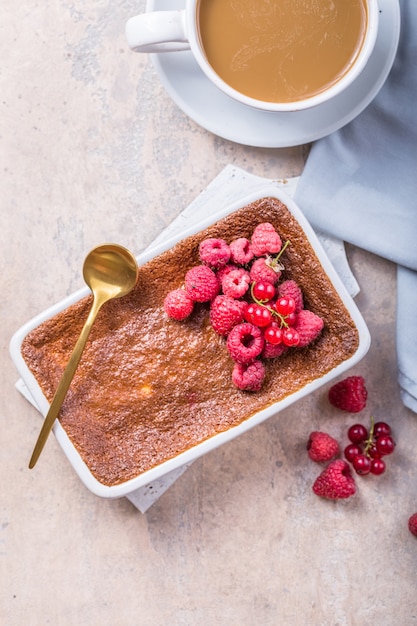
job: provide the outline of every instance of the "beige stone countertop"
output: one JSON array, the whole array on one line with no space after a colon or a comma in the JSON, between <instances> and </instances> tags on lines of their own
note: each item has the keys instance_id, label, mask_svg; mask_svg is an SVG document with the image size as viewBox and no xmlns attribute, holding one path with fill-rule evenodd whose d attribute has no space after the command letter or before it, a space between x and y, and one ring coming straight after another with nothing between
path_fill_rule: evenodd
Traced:
<instances>
[{"instance_id":1,"label":"beige stone countertop","mask_svg":"<svg viewBox=\"0 0 417 626\"><path fill-rule=\"evenodd\" d=\"M145 1L59 0L38 2L2 0L0 14L1 289L1 470L0 623L5 626L365 626L417 625L416 575L417 543L407 529L408 516L417 509L417 417L402 406L397 382L395 342L396 276L393 264L350 246L346 252L361 289L356 301L373 335L370 352L350 373L365 376L370 400L360 419L366 422L371 414L392 424L398 444L384 476L357 478L358 496L345 502L329 502L315 496L310 487L321 469L307 458L305 446L310 430L325 430L345 444L347 427L358 418L330 408L325 387L235 440L196 461L144 515L125 498L107 501L91 494L73 472L54 437L50 438L35 470L28 470L28 460L42 421L38 413L15 389L17 374L9 356L9 341L15 330L42 310L83 286L81 266L88 249L105 241L116 241L139 253L229 164L268 178L292 177L301 174L308 146L269 149L248 147L215 136L188 118L167 95L148 56L129 52L123 31L127 18L145 9Z\"/></svg>"}]
</instances>

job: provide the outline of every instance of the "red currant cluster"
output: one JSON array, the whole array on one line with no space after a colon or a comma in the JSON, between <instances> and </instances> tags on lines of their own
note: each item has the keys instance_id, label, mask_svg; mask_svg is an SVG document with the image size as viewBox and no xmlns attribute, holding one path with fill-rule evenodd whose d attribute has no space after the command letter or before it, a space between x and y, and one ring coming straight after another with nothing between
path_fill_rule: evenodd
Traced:
<instances>
[{"instance_id":1,"label":"red currant cluster","mask_svg":"<svg viewBox=\"0 0 417 626\"><path fill-rule=\"evenodd\" d=\"M386 469L386 464L383 457L392 454L395 448L396 444L392 436L391 427L385 422L380 421L375 423L371 417L371 426L369 430L360 423L352 425L348 430L348 438L351 442L344 450L344 455L347 461L351 463L355 471L359 475L365 475L370 473L376 475L380 475L384 473Z\"/></svg>"},{"instance_id":2,"label":"red currant cluster","mask_svg":"<svg viewBox=\"0 0 417 626\"><path fill-rule=\"evenodd\" d=\"M276 295L276 289L274 285L265 281L260 281L252 283L251 290L251 295L254 302L250 303L244 312L244 319L248 322L262 329L265 341L273 345L285 344L285 346L292 347L297 346L300 342L300 337L299 332L292 326L297 322L296 307L296 302L294 298L285 296L279 297L275 302L273 301Z\"/></svg>"}]
</instances>

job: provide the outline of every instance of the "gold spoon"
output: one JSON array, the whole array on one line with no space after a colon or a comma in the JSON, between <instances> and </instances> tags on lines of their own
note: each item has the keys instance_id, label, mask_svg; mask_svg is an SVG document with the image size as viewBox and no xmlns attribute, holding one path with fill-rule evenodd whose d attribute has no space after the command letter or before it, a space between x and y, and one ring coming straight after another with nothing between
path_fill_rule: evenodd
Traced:
<instances>
[{"instance_id":1,"label":"gold spoon","mask_svg":"<svg viewBox=\"0 0 417 626\"><path fill-rule=\"evenodd\" d=\"M45 444L54 422L57 417L74 375L96 316L103 304L111 299L121 297L128 294L135 286L138 276L138 267L134 256L124 247L114 244L105 244L93 249L87 256L84 262L83 269L84 280L90 288L93 294L93 303L86 321L63 374L45 419L33 451L29 464L29 469L34 467Z\"/></svg>"}]
</instances>

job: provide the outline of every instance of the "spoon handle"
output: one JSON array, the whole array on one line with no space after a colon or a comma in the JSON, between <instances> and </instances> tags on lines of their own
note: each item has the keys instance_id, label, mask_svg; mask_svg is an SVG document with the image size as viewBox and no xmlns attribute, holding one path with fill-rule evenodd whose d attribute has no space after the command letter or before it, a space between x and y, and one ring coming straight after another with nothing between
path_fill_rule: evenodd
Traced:
<instances>
[{"instance_id":1,"label":"spoon handle","mask_svg":"<svg viewBox=\"0 0 417 626\"><path fill-rule=\"evenodd\" d=\"M82 354L93 324L97 314L104 301L94 297L93 303L88 316L60 381L49 409L44 421L32 454L29 464L30 470L34 467L42 451L69 388Z\"/></svg>"}]
</instances>

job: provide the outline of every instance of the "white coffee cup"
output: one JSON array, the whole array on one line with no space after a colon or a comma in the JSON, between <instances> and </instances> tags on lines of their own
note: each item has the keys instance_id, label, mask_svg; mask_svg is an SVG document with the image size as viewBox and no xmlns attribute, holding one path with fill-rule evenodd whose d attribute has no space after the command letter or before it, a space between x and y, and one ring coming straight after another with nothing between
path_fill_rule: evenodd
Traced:
<instances>
[{"instance_id":1,"label":"white coffee cup","mask_svg":"<svg viewBox=\"0 0 417 626\"><path fill-rule=\"evenodd\" d=\"M185 8L180 10L152 11L138 15L129 19L126 25L126 35L129 47L136 52L155 53L191 50L199 66L206 76L216 87L239 103L266 111L295 111L310 108L328 101L343 92L359 75L365 67L373 51L378 31L379 13L377 0L362 0L367 15L366 26L361 46L356 57L342 76L335 82L321 91L305 97L299 97L293 101L271 101L243 93L226 82L212 67L208 61L200 39L200 30L198 22L198 11L200 3L206 0L186 0ZM323 6L333 4L323 0ZM311 7L321 6L314 2ZM351 0L340 0L345 3ZM281 0L277 0L276 8Z\"/></svg>"}]
</instances>

